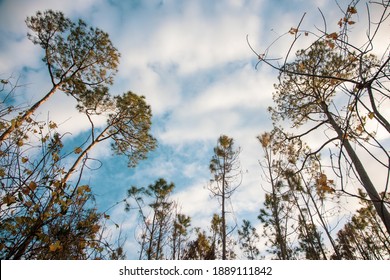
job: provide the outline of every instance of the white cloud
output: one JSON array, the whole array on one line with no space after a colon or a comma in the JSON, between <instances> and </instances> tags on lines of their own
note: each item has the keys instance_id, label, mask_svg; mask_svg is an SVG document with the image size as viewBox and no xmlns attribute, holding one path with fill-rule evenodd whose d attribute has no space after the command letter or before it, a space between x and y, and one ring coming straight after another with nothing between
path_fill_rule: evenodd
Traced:
<instances>
[{"instance_id":1,"label":"white cloud","mask_svg":"<svg viewBox=\"0 0 390 280\"><path fill-rule=\"evenodd\" d=\"M209 140L216 139L221 134L235 134L243 129L252 129L254 138L267 120L261 118L267 115L267 106L271 104L270 86L268 82L273 80L264 73L257 72L249 65L232 70L234 71L218 78L217 81L205 88L202 92L198 92L195 96L186 99L174 109L166 125L165 131L159 134L160 139L165 143L173 144L185 141Z\"/></svg>"},{"instance_id":2,"label":"white cloud","mask_svg":"<svg viewBox=\"0 0 390 280\"><path fill-rule=\"evenodd\" d=\"M188 163L190 164L186 164L183 168L183 175L186 177L190 179L193 179L197 177L197 176L200 172L201 167L196 163Z\"/></svg>"},{"instance_id":3,"label":"white cloud","mask_svg":"<svg viewBox=\"0 0 390 280\"><path fill-rule=\"evenodd\" d=\"M140 95L146 96L146 100L152 107L153 114L158 115L162 115L179 104L182 98L180 94L180 87L175 77L171 75L163 73L164 69L154 70L146 65L144 66L128 68L130 70L124 70L125 74L119 74L116 80L119 83L113 87L117 91L124 92L130 90ZM126 68L122 64L121 69Z\"/></svg>"},{"instance_id":4,"label":"white cloud","mask_svg":"<svg viewBox=\"0 0 390 280\"><path fill-rule=\"evenodd\" d=\"M175 193L173 197L178 203L180 207L183 214L190 216L193 222L191 223L193 227L199 226L205 228L210 225L209 224L214 213L219 213L218 202L214 200L211 200L209 191L206 187L207 181L203 182L204 181L198 179L193 185L188 186L184 189Z\"/></svg>"},{"instance_id":5,"label":"white cloud","mask_svg":"<svg viewBox=\"0 0 390 280\"><path fill-rule=\"evenodd\" d=\"M0 2L0 25L6 27L8 32L19 32L23 31L24 36L26 28L24 23L27 16L32 16L38 11L42 11L50 9L64 12L67 17L70 14L76 14L77 17L84 16L84 13L94 5L98 5L102 3L102 0L91 0L77 1L77 5L72 1L50 0L36 0L32 1L28 0L20 0L16 1L10 0L5 0Z\"/></svg>"},{"instance_id":6,"label":"white cloud","mask_svg":"<svg viewBox=\"0 0 390 280\"><path fill-rule=\"evenodd\" d=\"M231 6L213 7L213 3L208 1L204 3L196 1L181 3L180 8L170 10L172 3L168 1L160 8L156 9L152 16L148 10L141 10L133 15L123 19L121 33L117 29L113 32L119 36L112 39L117 42L122 55L119 74L117 80L120 85L115 85L122 90L131 89L140 94L146 95L156 114L160 114L182 105L181 100L186 91L194 85L190 82L184 85L177 83L181 79L220 67L228 62L247 61L253 56L246 43L245 36L248 32L252 34L260 35L261 22L250 5L236 9L234 2ZM146 16L149 20L145 22L142 16ZM140 25L143 28L135 28ZM255 1L256 5L261 2ZM208 9L213 9L211 13Z\"/></svg>"},{"instance_id":7,"label":"white cloud","mask_svg":"<svg viewBox=\"0 0 390 280\"><path fill-rule=\"evenodd\" d=\"M183 15L183 17L175 20L171 20L163 25L156 35L154 45L159 47L154 52L158 59L162 59L164 64L173 62L179 64L179 73L185 75L209 68L225 62L250 57L250 53L248 50L244 39L247 32L259 33L255 26L259 25L258 18L249 15L244 22L241 17L231 17L227 15L210 19L204 17L198 12L192 11L191 13Z\"/></svg>"}]
</instances>

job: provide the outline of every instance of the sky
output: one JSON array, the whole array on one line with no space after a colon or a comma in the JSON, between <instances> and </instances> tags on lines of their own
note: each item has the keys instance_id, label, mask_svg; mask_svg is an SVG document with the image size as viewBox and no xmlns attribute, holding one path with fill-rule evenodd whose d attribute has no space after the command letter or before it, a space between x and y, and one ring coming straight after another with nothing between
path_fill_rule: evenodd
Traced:
<instances>
[{"instance_id":1,"label":"sky","mask_svg":"<svg viewBox=\"0 0 390 280\"><path fill-rule=\"evenodd\" d=\"M322 23L318 7L330 18L334 17L336 27L335 1L271 0L183 1L176 0L141 1L99 0L67 1L59 0L0 0L0 76L18 77L25 86L18 91L19 101L29 105L44 95L50 88L48 75L41 60L43 55L42 50L27 39L24 19L39 10L51 9L60 11L73 20L82 19L92 26L98 27L108 33L114 45L121 54L119 69L110 91L114 94L120 94L129 90L145 96L152 109L153 115L152 133L158 141L158 148L149 154L149 158L133 169L127 168L125 159L112 156L108 143L101 143L93 152L93 157L100 160L90 164L97 170L90 170L84 177L95 193L99 209L104 210L125 197L127 189L131 186L145 187L162 177L176 184L174 198L178 200L183 213L192 217L194 226L207 227L213 213L218 213L218 202L210 198L210 193L206 187L211 177L208 166L219 136L225 134L234 138L236 147L242 148L240 159L244 175L242 184L232 198L232 202L237 220L257 218L267 184L263 179L259 161L262 157L261 148L255 136L271 129L272 125L267 109L272 103L273 84L277 81L277 72L262 64L255 68L258 59L248 46L246 39L247 34L252 45L260 54L276 39L298 23L306 11L304 25L312 27ZM37 117L44 119L50 118L59 124L59 131L63 133L69 132L66 139L69 149L73 149L79 139L85 139L89 128L87 118L77 113L73 99L60 93L56 95L36 113ZM123 206L111 209L111 217L126 230L131 230L135 223L134 216L124 215ZM284 37L270 48L270 56L279 57L286 53L292 37ZM128 255L135 246L130 233L127 245ZM329 4L334 5L335 9L326 9Z\"/></svg>"}]
</instances>

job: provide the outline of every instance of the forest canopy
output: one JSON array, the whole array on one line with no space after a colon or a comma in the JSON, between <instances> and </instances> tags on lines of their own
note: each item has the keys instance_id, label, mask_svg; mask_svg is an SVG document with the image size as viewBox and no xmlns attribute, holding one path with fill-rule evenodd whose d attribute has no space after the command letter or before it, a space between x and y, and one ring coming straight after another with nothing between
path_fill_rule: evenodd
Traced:
<instances>
[{"instance_id":1,"label":"forest canopy","mask_svg":"<svg viewBox=\"0 0 390 280\"><path fill-rule=\"evenodd\" d=\"M235 136L223 131L222 123L234 122L234 118L213 120L221 130L208 149L208 158L203 160L206 177L198 191L207 191L209 208L214 212L203 222L188 214L178 195L185 193L178 178L172 178L155 168L154 180L144 184L130 183L116 202L102 207L96 203L96 197L103 196L91 174L103 173L107 158L99 158L99 151L108 151L116 163L113 173L123 170L149 178L137 168L157 159L154 153L167 143L160 133L170 127L159 127L162 118L171 118L173 113L155 115L148 93L139 94L130 89L116 93L116 75L125 69L119 67L122 56L109 34L81 19L74 20L61 11L43 10L26 17L27 39L39 51L41 68L49 83L49 89L42 87L32 103L22 103L19 94L30 89L11 74L0 74L0 259L118 259L135 258L149 260L273 259L348 260L373 260L390 259L390 155L389 145L390 65L389 44L382 35L389 27L390 3L386 1L351 1L346 6L338 5L339 17L336 21L323 10L318 10L323 25L305 24L307 13L295 19L297 24L283 31L264 49L257 47L256 33L242 39L255 62L247 61L259 75L266 71L273 73L276 81L272 90L257 93L272 96L272 103L264 114L269 118L269 128L251 136L256 145L244 148ZM59 96L73 105L74 112L88 124L76 135L62 129L61 124L51 119L47 104ZM238 217L237 200L244 194L251 195L246 179L250 172L255 172L261 197L256 197L256 212L246 211ZM257 170L245 171L245 158L241 155L249 149L258 162ZM156 75L165 76L173 67L164 74L157 63L150 66ZM102 181L106 194L119 182ZM195 196L185 202L197 207ZM243 101L238 96L228 101L232 103ZM184 154L190 154L184 148L175 147ZM201 182L200 168L194 170ZM179 173L190 172L184 166ZM98 178L112 178L107 173ZM165 96L157 96L161 103ZM261 113L248 110L252 115Z\"/></svg>"}]
</instances>

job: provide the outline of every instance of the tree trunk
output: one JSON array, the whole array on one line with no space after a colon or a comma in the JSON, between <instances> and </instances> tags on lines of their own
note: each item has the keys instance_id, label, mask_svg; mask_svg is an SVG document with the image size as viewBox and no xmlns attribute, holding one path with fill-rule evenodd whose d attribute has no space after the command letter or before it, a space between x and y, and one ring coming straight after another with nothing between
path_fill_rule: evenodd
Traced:
<instances>
[{"instance_id":1,"label":"tree trunk","mask_svg":"<svg viewBox=\"0 0 390 280\"><path fill-rule=\"evenodd\" d=\"M350 158L361 181L377 212L384 224L388 233L390 234L390 214L383 200L378 193L375 187L365 169L363 165L349 141L345 136L342 130L326 107L324 111L328 118L329 122L337 134L339 139L347 152L347 153Z\"/></svg>"},{"instance_id":2,"label":"tree trunk","mask_svg":"<svg viewBox=\"0 0 390 280\"><path fill-rule=\"evenodd\" d=\"M341 259L341 255L338 248L337 247L332 236L331 235L323 217L322 216L315 200L308 185L307 185L305 181L304 182L305 186L311 200L312 201L319 218L322 226L333 248L334 252L339 260Z\"/></svg>"},{"instance_id":3,"label":"tree trunk","mask_svg":"<svg viewBox=\"0 0 390 280\"><path fill-rule=\"evenodd\" d=\"M289 178L287 178L287 181L289 185L293 197L296 205L302 218L305 229L305 231L314 253L316 250L316 245L313 241L313 238L310 237L310 234L313 234L307 226L309 225L302 210L297 197L296 196L294 192L294 188L293 184ZM321 240L319 236L320 235L314 234L316 235L314 237L319 247L321 252L316 252L317 256L316 257L321 260L320 255L321 253L323 258L325 261L327 258L323 248ZM308 212L311 222L313 226L315 225L312 214L311 215L310 206L308 202L307 202L302 193L301 191L300 193L302 198L304 202ZM315 233L318 231L316 230L315 229Z\"/></svg>"},{"instance_id":4,"label":"tree trunk","mask_svg":"<svg viewBox=\"0 0 390 280\"><path fill-rule=\"evenodd\" d=\"M58 83L41 99L37 102L25 112L22 116L18 118L17 122L13 125L12 125L5 131L3 133L0 137L0 143L9 138L10 134L17 128L33 114L36 110L39 107L49 99L56 91L59 87Z\"/></svg>"},{"instance_id":5,"label":"tree trunk","mask_svg":"<svg viewBox=\"0 0 390 280\"><path fill-rule=\"evenodd\" d=\"M226 173L225 167L223 172L222 187L222 210L222 244L222 260L226 260L226 230L225 211L225 186L226 188L225 181L225 171ZM224 161L224 167L226 163Z\"/></svg>"},{"instance_id":6,"label":"tree trunk","mask_svg":"<svg viewBox=\"0 0 390 280\"><path fill-rule=\"evenodd\" d=\"M272 192L272 204L271 206L272 216L274 220L274 225L276 233L275 241L280 250L280 257L282 260L286 260L290 259L287 248L287 242L285 237L282 233L282 229L278 206L279 206L278 197L276 192L277 184L276 178L274 178L272 171L272 160L270 152L265 148L264 148L266 160L268 165L269 179L271 184Z\"/></svg>"},{"instance_id":7,"label":"tree trunk","mask_svg":"<svg viewBox=\"0 0 390 280\"><path fill-rule=\"evenodd\" d=\"M72 166L68 171L62 180L63 183L65 184L69 179L71 175L75 172L77 167L81 162L88 152L90 152L95 145L100 142L106 131L108 130L109 126L107 126L99 135L96 139L93 139L91 143L79 156Z\"/></svg>"}]
</instances>

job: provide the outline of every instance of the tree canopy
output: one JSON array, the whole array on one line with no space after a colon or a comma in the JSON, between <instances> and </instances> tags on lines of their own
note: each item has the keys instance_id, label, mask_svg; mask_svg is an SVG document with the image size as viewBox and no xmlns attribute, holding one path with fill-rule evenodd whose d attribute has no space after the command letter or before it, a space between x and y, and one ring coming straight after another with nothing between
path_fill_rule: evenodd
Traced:
<instances>
[{"instance_id":1,"label":"tree canopy","mask_svg":"<svg viewBox=\"0 0 390 280\"><path fill-rule=\"evenodd\" d=\"M12 74L0 78L0 259L81 259L125 259L129 249L132 257L144 260L278 259L283 260L379 260L390 259L390 160L389 139L390 127L388 107L390 103L389 80L389 45L386 38L379 38L379 33L389 25L390 5L388 1L365 1L365 7L354 0L348 3L336 3L341 15L336 21L319 10L323 24L304 29L306 14L297 19L298 24L285 31L263 51L257 51L247 36L248 52L253 51L257 60L255 70L270 69L277 72L273 91L258 93L272 97L272 104L268 109L270 129L253 135L250 153L255 157L257 170L250 169L256 182L246 182L247 173L242 172L241 141L245 136L234 138L217 130L216 144L204 139L202 146L207 148L207 161L203 167L208 175L202 178L201 166L195 166L196 155L188 153L183 147L173 147L176 153L185 153L191 160L196 191L208 190L207 209L201 209L196 192L187 197L187 182L157 168L148 170L150 174L136 168L159 146L157 142L161 131L170 127L157 128L157 137L152 133L155 119L170 117L160 114L154 117L146 96L126 89L123 93L114 93L113 87L121 56L106 32L90 25L82 19L72 20L59 11L39 11L26 19L29 40L42 51L42 65L49 82L49 89L42 88L30 105L20 104L16 96L21 86ZM84 119L87 127L76 135L60 129L61 125L50 118L50 111L44 111L48 118L42 121L37 114L47 107L43 106L55 93L75 101L77 116ZM106 193L117 185L127 184L122 198L103 209L94 199L102 195L96 178L113 178L115 174L103 173L107 157L97 158L94 153L97 147L108 147L116 167L111 172L121 171L120 175L104 185ZM253 199L258 203L248 205L245 199L252 193L247 184L256 184L261 195ZM280 40L288 40L283 57L275 46ZM154 160L167 160L156 153L145 165ZM223 118L226 123L221 129L231 125L231 119ZM99 162L99 168L91 168L91 162ZM187 173L185 166L180 166L179 173ZM235 203L236 197L240 199L238 212ZM364 24L355 29L358 20Z\"/></svg>"}]
</instances>

